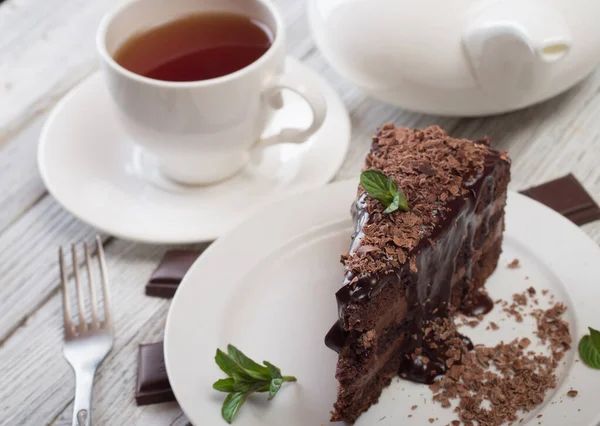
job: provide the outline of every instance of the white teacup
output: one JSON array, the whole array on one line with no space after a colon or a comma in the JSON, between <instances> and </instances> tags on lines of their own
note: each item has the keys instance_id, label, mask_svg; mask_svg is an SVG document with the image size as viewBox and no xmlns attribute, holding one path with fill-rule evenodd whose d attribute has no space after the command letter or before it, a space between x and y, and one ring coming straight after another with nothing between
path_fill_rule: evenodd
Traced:
<instances>
[{"instance_id":1,"label":"white teacup","mask_svg":"<svg viewBox=\"0 0 600 426\"><path fill-rule=\"evenodd\" d=\"M318 130L325 118L326 104L322 95L315 89L284 74L285 49L283 20L275 7L267 0L137 0L127 2L103 18L97 34L97 44L108 86L124 127L136 144L157 157L163 174L172 180L187 184L207 184L228 178L240 170L249 161L252 150L280 143L302 143ZM197 12L232 12L249 16L267 25L273 34L273 44L257 61L233 73L213 79L190 82L171 82L152 79L134 73L119 65L113 58L119 47L133 36L141 32ZM288 128L274 135L262 135L276 109L284 107L281 95L282 89L289 89L301 95L311 107L313 114L312 124L306 129Z\"/></svg>"}]
</instances>

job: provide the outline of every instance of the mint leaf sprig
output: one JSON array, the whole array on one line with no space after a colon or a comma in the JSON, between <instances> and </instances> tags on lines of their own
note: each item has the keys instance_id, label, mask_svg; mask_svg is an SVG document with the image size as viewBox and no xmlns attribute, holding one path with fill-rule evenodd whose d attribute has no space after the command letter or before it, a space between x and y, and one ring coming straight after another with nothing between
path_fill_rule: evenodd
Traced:
<instances>
[{"instance_id":1,"label":"mint leaf sprig","mask_svg":"<svg viewBox=\"0 0 600 426\"><path fill-rule=\"evenodd\" d=\"M590 334L585 336L580 340L578 348L580 356L585 363L592 368L596 369L600 369L600 332L590 327L589 326Z\"/></svg>"},{"instance_id":2,"label":"mint leaf sprig","mask_svg":"<svg viewBox=\"0 0 600 426\"><path fill-rule=\"evenodd\" d=\"M384 213L391 213L397 210L408 212L410 209L403 191L399 189L396 183L379 171L372 170L362 171L360 178L360 182L364 189L374 198L381 202L386 208Z\"/></svg>"},{"instance_id":3,"label":"mint leaf sprig","mask_svg":"<svg viewBox=\"0 0 600 426\"><path fill-rule=\"evenodd\" d=\"M226 353L217 348L215 360L220 369L230 377L218 380L212 385L215 390L228 393L221 410L223 419L230 424L242 406L250 395L255 392L268 392L268 400L272 399L277 393L284 382L297 382L296 378L292 376L282 376L280 369L265 360L262 366L249 358L233 345L229 344Z\"/></svg>"}]
</instances>

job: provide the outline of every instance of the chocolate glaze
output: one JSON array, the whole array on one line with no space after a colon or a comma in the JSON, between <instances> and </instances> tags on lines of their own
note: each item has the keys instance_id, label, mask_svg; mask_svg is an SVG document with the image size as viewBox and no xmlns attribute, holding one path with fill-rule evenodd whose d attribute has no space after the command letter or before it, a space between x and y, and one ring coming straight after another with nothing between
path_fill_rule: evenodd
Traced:
<instances>
[{"instance_id":1,"label":"chocolate glaze","mask_svg":"<svg viewBox=\"0 0 600 426\"><path fill-rule=\"evenodd\" d=\"M492 299L484 292L471 292L465 299L461 308L461 312L469 316L474 316L483 315L488 313L494 308L494 303Z\"/></svg>"},{"instance_id":2,"label":"chocolate glaze","mask_svg":"<svg viewBox=\"0 0 600 426\"><path fill-rule=\"evenodd\" d=\"M431 384L438 375L443 375L447 372L446 357L442 355L447 351L448 347L443 345L433 349L426 346L422 347L422 354L413 358L410 356L405 356L401 364L399 373L402 378L415 382ZM461 338L469 350L473 350L473 342L467 337L459 333L457 337ZM428 363L422 362L425 355L428 359Z\"/></svg>"},{"instance_id":3,"label":"chocolate glaze","mask_svg":"<svg viewBox=\"0 0 600 426\"><path fill-rule=\"evenodd\" d=\"M337 352L341 350L350 334L359 332L345 330L345 313L347 305L365 303L379 292L385 285L403 283L408 310L403 322L406 326L406 333L402 349L404 358L399 373L402 377L413 381L431 383L436 376L446 373L444 348L431 349L424 332L430 322L436 318L448 316L452 294L451 281L456 269L456 259L465 243L470 254L472 249L475 228L480 215L483 221L481 225L488 230L492 204L488 205L481 211L476 213L477 202L483 191L490 191L493 200L495 182L492 173L499 159L498 153L491 153L486 156L483 171L463 182L463 188L468 190L465 197L457 197L445 204L445 209L433 213L441 215L436 227L430 230L423 230L423 235L420 241L408 255L409 259L414 256L417 268L416 272L411 270L408 262L399 268L388 273L359 277L357 281L351 271L347 271L343 286L336 293L338 307L339 319L330 330L325 338L326 345ZM359 247L363 236L362 229L370 218L365 205L366 194L362 194L352 206L352 214L355 221L355 231L350 249L351 253ZM468 294L471 275L471 256L467 256L462 291L463 297ZM421 356L415 357L409 356L418 348L422 348L423 354L430 360L424 364ZM435 240L435 248L431 243Z\"/></svg>"}]
</instances>

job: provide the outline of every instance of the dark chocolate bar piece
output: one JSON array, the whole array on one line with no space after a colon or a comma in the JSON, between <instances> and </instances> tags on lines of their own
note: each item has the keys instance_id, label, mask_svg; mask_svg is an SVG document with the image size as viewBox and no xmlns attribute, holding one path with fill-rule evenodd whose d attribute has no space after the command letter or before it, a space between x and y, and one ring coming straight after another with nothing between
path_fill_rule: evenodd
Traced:
<instances>
[{"instance_id":1,"label":"dark chocolate bar piece","mask_svg":"<svg viewBox=\"0 0 600 426\"><path fill-rule=\"evenodd\" d=\"M171 250L166 252L158 266L152 274L146 286L146 295L150 296L166 298L172 298L185 274L202 252L199 250Z\"/></svg>"},{"instance_id":2,"label":"dark chocolate bar piece","mask_svg":"<svg viewBox=\"0 0 600 426\"><path fill-rule=\"evenodd\" d=\"M598 205L572 173L568 175L534 187L522 191L520 192L537 201L542 203L558 212L576 224L581 225L600 219L600 208Z\"/></svg>"},{"instance_id":3,"label":"dark chocolate bar piece","mask_svg":"<svg viewBox=\"0 0 600 426\"><path fill-rule=\"evenodd\" d=\"M162 403L165 402L175 401L175 397L170 385L166 371L163 348L163 341L157 343L140 345L138 355L138 369L135 399L138 406Z\"/></svg>"}]
</instances>

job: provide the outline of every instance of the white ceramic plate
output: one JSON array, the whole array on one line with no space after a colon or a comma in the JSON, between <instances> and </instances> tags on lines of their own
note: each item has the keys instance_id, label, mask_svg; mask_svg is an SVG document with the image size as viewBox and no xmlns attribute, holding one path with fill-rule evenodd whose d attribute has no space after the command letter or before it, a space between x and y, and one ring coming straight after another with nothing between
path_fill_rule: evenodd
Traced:
<instances>
[{"instance_id":1,"label":"white ceramic plate","mask_svg":"<svg viewBox=\"0 0 600 426\"><path fill-rule=\"evenodd\" d=\"M286 374L297 375L298 383L285 385L273 401L268 403L263 393L248 400L233 424L240 426L317 426L329 424L329 413L336 396L335 368L337 355L323 345L324 336L337 317L334 294L341 284L343 271L339 261L340 254L348 249L351 232L350 205L356 194L356 181L348 181L330 185L277 203L255 215L211 246L190 269L173 300L166 325L165 348L167 371L177 399L188 417L196 426L225 424L220 415L220 407L225 395L211 389L212 382L224 376L213 360L216 348L232 343L255 359L272 361ZM498 267L486 285L493 299L511 300L511 295L532 286L538 290L547 289L569 307L566 314L575 344L590 326L599 326L598 303L600 299L600 248L572 223L546 207L519 194L510 193L506 213L506 230L502 256ZM568 352L558 371L559 386L548 393L544 403L524 417L523 425L568 426L596 426L600 418L598 407L600 373L575 360L579 357L574 349ZM357 426L426 425L429 418L437 418L434 424L445 425L455 418L452 411L432 402L429 387L397 379L382 394L380 402L359 418ZM482 327L463 331L476 343L492 344L526 336L536 343L533 320L528 316L521 325L509 319L496 308L484 319ZM505 266L514 258L520 259L521 269L509 269ZM497 332L484 331L490 320L501 325ZM565 396L570 389L576 389L580 396L573 398ZM411 411L411 405L419 405L418 410Z\"/></svg>"},{"instance_id":2,"label":"white ceramic plate","mask_svg":"<svg viewBox=\"0 0 600 426\"><path fill-rule=\"evenodd\" d=\"M40 138L38 161L41 175L49 191L64 208L83 221L107 233L127 239L155 243L187 243L214 239L231 229L255 209L282 196L322 186L332 179L344 160L350 141L350 124L347 112L339 97L323 78L296 60L288 57L286 64L286 72L320 90L327 102L328 112L322 127L306 143L299 145L286 144L268 148L256 168L248 167L232 178L221 183L202 187L188 187L171 183L157 172L155 159L134 146L122 129L100 73L93 74L61 100L48 118ZM312 118L310 108L297 95L287 91L283 93L285 107L277 112L264 135L270 135L287 126L307 127Z\"/></svg>"}]
</instances>

